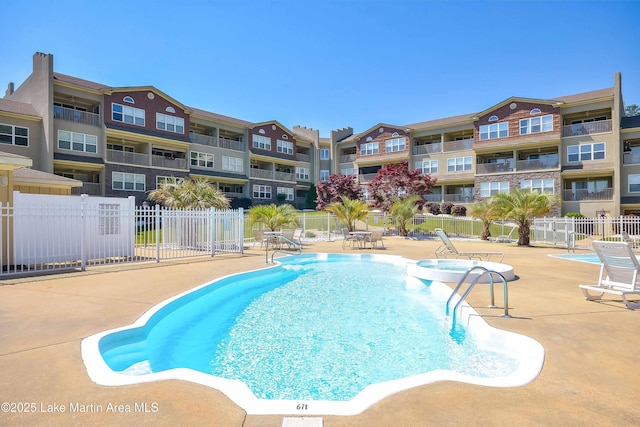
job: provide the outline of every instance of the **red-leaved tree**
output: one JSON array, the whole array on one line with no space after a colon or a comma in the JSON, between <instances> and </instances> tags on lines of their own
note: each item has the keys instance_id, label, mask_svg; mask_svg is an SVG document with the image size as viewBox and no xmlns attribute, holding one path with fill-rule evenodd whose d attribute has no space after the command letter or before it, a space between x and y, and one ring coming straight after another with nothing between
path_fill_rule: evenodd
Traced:
<instances>
[{"instance_id":1,"label":"red-leaved tree","mask_svg":"<svg viewBox=\"0 0 640 427\"><path fill-rule=\"evenodd\" d=\"M368 192L372 200L371 205L376 208L388 212L393 203L392 198L396 197L403 199L412 196L419 196L422 202L425 195L429 194L436 182L436 179L427 174L421 174L419 170L409 170L408 161L403 160L398 163L389 163L384 165L377 173L375 178L369 183Z\"/></svg>"},{"instance_id":2,"label":"red-leaved tree","mask_svg":"<svg viewBox=\"0 0 640 427\"><path fill-rule=\"evenodd\" d=\"M324 210L324 207L336 201L341 201L340 195L344 195L350 199L359 199L361 196L361 189L356 176L354 175L331 174L327 181L320 181L316 186L317 199L316 200L316 210Z\"/></svg>"}]
</instances>

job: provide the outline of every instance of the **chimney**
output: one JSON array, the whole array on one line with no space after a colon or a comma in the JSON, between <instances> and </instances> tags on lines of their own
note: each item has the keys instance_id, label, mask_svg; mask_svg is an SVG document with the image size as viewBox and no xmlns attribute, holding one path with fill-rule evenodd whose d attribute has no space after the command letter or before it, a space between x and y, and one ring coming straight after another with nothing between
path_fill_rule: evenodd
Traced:
<instances>
[{"instance_id":1,"label":"chimney","mask_svg":"<svg viewBox=\"0 0 640 427\"><path fill-rule=\"evenodd\" d=\"M14 92L14 84L13 82L9 82L8 86L5 92L5 98L7 98L11 96Z\"/></svg>"}]
</instances>

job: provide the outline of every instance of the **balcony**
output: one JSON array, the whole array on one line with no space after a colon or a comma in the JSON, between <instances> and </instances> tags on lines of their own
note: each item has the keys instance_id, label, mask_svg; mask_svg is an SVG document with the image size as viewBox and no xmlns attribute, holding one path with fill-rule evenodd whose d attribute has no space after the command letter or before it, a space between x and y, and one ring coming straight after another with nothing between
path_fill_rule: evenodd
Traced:
<instances>
[{"instance_id":1,"label":"balcony","mask_svg":"<svg viewBox=\"0 0 640 427\"><path fill-rule=\"evenodd\" d=\"M428 194L424 196L424 199L428 202L434 202L438 203L442 201L442 197L444 197L440 194Z\"/></svg>"},{"instance_id":2,"label":"balcony","mask_svg":"<svg viewBox=\"0 0 640 427\"><path fill-rule=\"evenodd\" d=\"M544 170L556 169L559 167L559 163L558 159L545 161L536 159L537 160L526 160L516 161L516 171L521 171Z\"/></svg>"},{"instance_id":3,"label":"balcony","mask_svg":"<svg viewBox=\"0 0 640 427\"><path fill-rule=\"evenodd\" d=\"M165 168L170 169L180 169L184 170L187 169L187 160L183 158L169 158L165 156L157 155L153 155L151 158L153 167Z\"/></svg>"},{"instance_id":4,"label":"balcony","mask_svg":"<svg viewBox=\"0 0 640 427\"><path fill-rule=\"evenodd\" d=\"M111 150L107 149L107 162L120 163L132 165L149 166L150 164L150 156L146 154L132 152L128 152L116 150Z\"/></svg>"},{"instance_id":5,"label":"balcony","mask_svg":"<svg viewBox=\"0 0 640 427\"><path fill-rule=\"evenodd\" d=\"M232 198L241 198L245 197L243 193L233 192L223 192L226 197L231 199Z\"/></svg>"},{"instance_id":6,"label":"balcony","mask_svg":"<svg viewBox=\"0 0 640 427\"><path fill-rule=\"evenodd\" d=\"M442 197L445 202L464 203L472 203L475 201L474 200L473 196L461 194L446 194Z\"/></svg>"},{"instance_id":7,"label":"balcony","mask_svg":"<svg viewBox=\"0 0 640 427\"><path fill-rule=\"evenodd\" d=\"M301 153L296 153L296 160L301 162L305 162L309 163L311 160L310 161L310 156L309 154Z\"/></svg>"},{"instance_id":8,"label":"balcony","mask_svg":"<svg viewBox=\"0 0 640 427\"><path fill-rule=\"evenodd\" d=\"M466 140L453 141L449 141L444 143L444 152L460 151L469 150L473 148L474 140L472 139L464 139Z\"/></svg>"},{"instance_id":9,"label":"balcony","mask_svg":"<svg viewBox=\"0 0 640 427\"><path fill-rule=\"evenodd\" d=\"M192 143L233 150L240 151L245 151L244 142L240 141L233 140L226 138L222 138L190 132L189 136Z\"/></svg>"},{"instance_id":10,"label":"balcony","mask_svg":"<svg viewBox=\"0 0 640 427\"><path fill-rule=\"evenodd\" d=\"M413 155L418 155L434 153L438 153L442 151L442 143L430 143L432 144L418 145L414 146L413 149Z\"/></svg>"},{"instance_id":11,"label":"balcony","mask_svg":"<svg viewBox=\"0 0 640 427\"><path fill-rule=\"evenodd\" d=\"M250 175L252 178L271 179L274 177L273 170L262 169L256 168L251 168L250 171Z\"/></svg>"},{"instance_id":12,"label":"balcony","mask_svg":"<svg viewBox=\"0 0 640 427\"><path fill-rule=\"evenodd\" d=\"M628 164L626 165L633 164L640 164L640 153L627 152L623 154L623 164Z\"/></svg>"},{"instance_id":13,"label":"balcony","mask_svg":"<svg viewBox=\"0 0 640 427\"><path fill-rule=\"evenodd\" d=\"M363 182L366 183L371 181L376 177L377 173L369 173L367 174L359 174L358 177L359 182Z\"/></svg>"},{"instance_id":14,"label":"balcony","mask_svg":"<svg viewBox=\"0 0 640 427\"><path fill-rule=\"evenodd\" d=\"M581 123L566 125L562 127L562 136L567 137L609 132L613 131L612 130L612 122L609 118L608 120L603 120L591 122Z\"/></svg>"},{"instance_id":15,"label":"balcony","mask_svg":"<svg viewBox=\"0 0 640 427\"><path fill-rule=\"evenodd\" d=\"M275 179L281 181L295 182L296 181L295 174L286 172L282 172L276 171L274 175Z\"/></svg>"},{"instance_id":16,"label":"balcony","mask_svg":"<svg viewBox=\"0 0 640 427\"><path fill-rule=\"evenodd\" d=\"M76 187L71 189L71 195L79 195L86 194L90 196L102 196L101 183L91 183L83 182L82 187Z\"/></svg>"},{"instance_id":17,"label":"balcony","mask_svg":"<svg viewBox=\"0 0 640 427\"><path fill-rule=\"evenodd\" d=\"M101 126L100 114L97 114L84 111L58 106L54 106L54 118L57 119L90 125L95 126Z\"/></svg>"},{"instance_id":18,"label":"balcony","mask_svg":"<svg viewBox=\"0 0 640 427\"><path fill-rule=\"evenodd\" d=\"M512 165L512 161L508 163L494 163L476 164L476 174L489 174L498 173L513 172L514 170Z\"/></svg>"},{"instance_id":19,"label":"balcony","mask_svg":"<svg viewBox=\"0 0 640 427\"><path fill-rule=\"evenodd\" d=\"M347 155L341 155L339 158L339 162L342 163L353 163L356 159L357 155L355 154L349 154Z\"/></svg>"},{"instance_id":20,"label":"balcony","mask_svg":"<svg viewBox=\"0 0 640 427\"><path fill-rule=\"evenodd\" d=\"M609 200L613 200L613 188L606 188L599 191L581 190L575 190L565 189L563 193L563 201L594 201Z\"/></svg>"}]
</instances>

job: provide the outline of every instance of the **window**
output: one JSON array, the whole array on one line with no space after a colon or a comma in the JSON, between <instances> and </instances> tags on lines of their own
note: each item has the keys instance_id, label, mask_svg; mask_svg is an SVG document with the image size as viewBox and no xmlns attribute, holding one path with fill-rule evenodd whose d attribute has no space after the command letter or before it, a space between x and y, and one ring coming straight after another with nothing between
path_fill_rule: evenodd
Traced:
<instances>
[{"instance_id":1,"label":"window","mask_svg":"<svg viewBox=\"0 0 640 427\"><path fill-rule=\"evenodd\" d=\"M99 217L99 235L115 235L120 234L120 205L116 204L104 204L100 203L98 207Z\"/></svg>"},{"instance_id":2,"label":"window","mask_svg":"<svg viewBox=\"0 0 640 427\"><path fill-rule=\"evenodd\" d=\"M488 120L489 122L498 121L499 119L496 115L492 115Z\"/></svg>"},{"instance_id":3,"label":"window","mask_svg":"<svg viewBox=\"0 0 640 427\"><path fill-rule=\"evenodd\" d=\"M480 140L494 139L499 138L508 137L508 122L497 123L488 125L484 125L480 126Z\"/></svg>"},{"instance_id":4,"label":"window","mask_svg":"<svg viewBox=\"0 0 640 427\"><path fill-rule=\"evenodd\" d=\"M520 120L520 135L529 134L552 131L553 129L553 115L546 115L546 116L524 119Z\"/></svg>"},{"instance_id":5,"label":"window","mask_svg":"<svg viewBox=\"0 0 640 427\"><path fill-rule=\"evenodd\" d=\"M271 191L271 186L259 185L253 185L253 198L262 199L270 199L272 198Z\"/></svg>"},{"instance_id":6,"label":"window","mask_svg":"<svg viewBox=\"0 0 640 427\"><path fill-rule=\"evenodd\" d=\"M214 169L214 155L210 153L207 153L192 151L190 155L190 160L191 166L209 168Z\"/></svg>"},{"instance_id":7,"label":"window","mask_svg":"<svg viewBox=\"0 0 640 427\"><path fill-rule=\"evenodd\" d=\"M310 177L308 168L296 167L296 179L298 179L308 181Z\"/></svg>"},{"instance_id":8,"label":"window","mask_svg":"<svg viewBox=\"0 0 640 427\"><path fill-rule=\"evenodd\" d=\"M554 179L535 179L533 180L525 180L521 181L521 188L524 189L536 190L540 193L554 193Z\"/></svg>"},{"instance_id":9,"label":"window","mask_svg":"<svg viewBox=\"0 0 640 427\"><path fill-rule=\"evenodd\" d=\"M244 163L242 158L233 157L227 156L222 156L222 169L224 170L236 172L243 172L243 165Z\"/></svg>"},{"instance_id":10,"label":"window","mask_svg":"<svg viewBox=\"0 0 640 427\"><path fill-rule=\"evenodd\" d=\"M500 193L509 193L509 182L490 182L480 183L480 197L490 197Z\"/></svg>"},{"instance_id":11,"label":"window","mask_svg":"<svg viewBox=\"0 0 640 427\"><path fill-rule=\"evenodd\" d=\"M125 102L133 104L135 103L134 99L130 96L126 96L123 98L123 102Z\"/></svg>"},{"instance_id":12,"label":"window","mask_svg":"<svg viewBox=\"0 0 640 427\"><path fill-rule=\"evenodd\" d=\"M162 185L169 184L181 184L184 182L184 178L178 178L171 176L156 176L156 188L160 188Z\"/></svg>"},{"instance_id":13,"label":"window","mask_svg":"<svg viewBox=\"0 0 640 427\"><path fill-rule=\"evenodd\" d=\"M125 152L129 152L133 153L134 152L134 148L130 146L125 146L117 144L107 144L107 150L121 151Z\"/></svg>"},{"instance_id":14,"label":"window","mask_svg":"<svg viewBox=\"0 0 640 427\"><path fill-rule=\"evenodd\" d=\"M369 142L371 143L366 143L361 145L361 154L362 156L379 154L379 146L378 142Z\"/></svg>"},{"instance_id":15,"label":"window","mask_svg":"<svg viewBox=\"0 0 640 427\"><path fill-rule=\"evenodd\" d=\"M530 115L532 115L541 114L541 110L539 108L535 108L530 111Z\"/></svg>"},{"instance_id":16,"label":"window","mask_svg":"<svg viewBox=\"0 0 640 427\"><path fill-rule=\"evenodd\" d=\"M574 162L594 160L600 160L605 159L605 142L599 142L601 143L586 144L567 146L568 162Z\"/></svg>"},{"instance_id":17,"label":"window","mask_svg":"<svg viewBox=\"0 0 640 427\"><path fill-rule=\"evenodd\" d=\"M145 174L139 174L116 172L112 172L112 189L115 190L143 191L145 191Z\"/></svg>"},{"instance_id":18,"label":"window","mask_svg":"<svg viewBox=\"0 0 640 427\"><path fill-rule=\"evenodd\" d=\"M329 170L320 170L320 180L323 181L327 181L329 178L330 173Z\"/></svg>"},{"instance_id":19,"label":"window","mask_svg":"<svg viewBox=\"0 0 640 427\"><path fill-rule=\"evenodd\" d=\"M329 149L320 149L320 160L329 160L330 158L330 153Z\"/></svg>"},{"instance_id":20,"label":"window","mask_svg":"<svg viewBox=\"0 0 640 427\"><path fill-rule=\"evenodd\" d=\"M91 153L97 153L97 136L59 130L58 133L58 148L61 149L76 151Z\"/></svg>"},{"instance_id":21,"label":"window","mask_svg":"<svg viewBox=\"0 0 640 427\"><path fill-rule=\"evenodd\" d=\"M358 173L358 169L356 168L344 168L346 169L341 169L341 174L346 175L357 175Z\"/></svg>"},{"instance_id":22,"label":"window","mask_svg":"<svg viewBox=\"0 0 640 427\"><path fill-rule=\"evenodd\" d=\"M628 191L631 192L640 192L640 174L632 174L628 175Z\"/></svg>"},{"instance_id":23,"label":"window","mask_svg":"<svg viewBox=\"0 0 640 427\"><path fill-rule=\"evenodd\" d=\"M119 105L121 104L112 103L112 120L126 123L133 124L140 126L145 126L145 110L139 109L134 107Z\"/></svg>"},{"instance_id":24,"label":"window","mask_svg":"<svg viewBox=\"0 0 640 427\"><path fill-rule=\"evenodd\" d=\"M253 140L253 147L256 148L266 150L271 150L271 138L269 137L254 134L253 136L252 134Z\"/></svg>"},{"instance_id":25,"label":"window","mask_svg":"<svg viewBox=\"0 0 640 427\"><path fill-rule=\"evenodd\" d=\"M157 129L163 130L171 132L183 134L184 132L184 119L179 117L172 116L160 113L156 113L156 125Z\"/></svg>"},{"instance_id":26,"label":"window","mask_svg":"<svg viewBox=\"0 0 640 427\"><path fill-rule=\"evenodd\" d=\"M405 151L406 147L405 138L393 138L395 139L386 140L385 143L385 148L386 152L392 152Z\"/></svg>"},{"instance_id":27,"label":"window","mask_svg":"<svg viewBox=\"0 0 640 427\"><path fill-rule=\"evenodd\" d=\"M294 193L293 188L281 187L277 187L277 194L285 194L286 196L285 200L289 201L293 201L294 199Z\"/></svg>"},{"instance_id":28,"label":"window","mask_svg":"<svg viewBox=\"0 0 640 427\"><path fill-rule=\"evenodd\" d=\"M422 160L424 161L419 161L415 163L415 169L420 171L422 175L423 174L434 174L438 172L438 161L436 160Z\"/></svg>"},{"instance_id":29,"label":"window","mask_svg":"<svg viewBox=\"0 0 640 427\"><path fill-rule=\"evenodd\" d=\"M288 141L277 140L277 152L288 154L293 154L293 143Z\"/></svg>"},{"instance_id":30,"label":"window","mask_svg":"<svg viewBox=\"0 0 640 427\"><path fill-rule=\"evenodd\" d=\"M471 155L466 157L462 157L452 158L447 159L447 168L448 172L456 172L467 171L471 170Z\"/></svg>"},{"instance_id":31,"label":"window","mask_svg":"<svg viewBox=\"0 0 640 427\"><path fill-rule=\"evenodd\" d=\"M0 124L0 144L6 144L22 146L29 146L29 129L24 127L15 126L6 124Z\"/></svg>"}]
</instances>

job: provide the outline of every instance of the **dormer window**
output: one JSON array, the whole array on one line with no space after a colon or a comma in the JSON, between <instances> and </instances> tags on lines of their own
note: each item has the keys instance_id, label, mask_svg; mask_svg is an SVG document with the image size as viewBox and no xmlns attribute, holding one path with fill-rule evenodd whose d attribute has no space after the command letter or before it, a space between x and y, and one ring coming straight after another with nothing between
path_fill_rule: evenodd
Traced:
<instances>
[{"instance_id":1,"label":"dormer window","mask_svg":"<svg viewBox=\"0 0 640 427\"><path fill-rule=\"evenodd\" d=\"M133 104L135 103L134 99L130 96L126 96L123 98L123 102L125 102Z\"/></svg>"},{"instance_id":2,"label":"dormer window","mask_svg":"<svg viewBox=\"0 0 640 427\"><path fill-rule=\"evenodd\" d=\"M392 135L392 137L398 137L399 135L399 133L398 132L394 132Z\"/></svg>"},{"instance_id":3,"label":"dormer window","mask_svg":"<svg viewBox=\"0 0 640 427\"><path fill-rule=\"evenodd\" d=\"M366 142L369 142L373 140L374 139L370 136L366 138Z\"/></svg>"},{"instance_id":4,"label":"dormer window","mask_svg":"<svg viewBox=\"0 0 640 427\"><path fill-rule=\"evenodd\" d=\"M282 139L286 139L285 140L289 138L288 135L284 134L282 135Z\"/></svg>"},{"instance_id":5,"label":"dormer window","mask_svg":"<svg viewBox=\"0 0 640 427\"><path fill-rule=\"evenodd\" d=\"M499 120L498 116L494 115L492 116L487 120L490 122L498 121Z\"/></svg>"},{"instance_id":6,"label":"dormer window","mask_svg":"<svg viewBox=\"0 0 640 427\"><path fill-rule=\"evenodd\" d=\"M175 112L176 112L174 108L170 106L167 106L165 110L166 112L175 114Z\"/></svg>"},{"instance_id":7,"label":"dormer window","mask_svg":"<svg viewBox=\"0 0 640 427\"><path fill-rule=\"evenodd\" d=\"M263 130L265 129L261 129L257 132L262 135L266 134L267 133Z\"/></svg>"},{"instance_id":8,"label":"dormer window","mask_svg":"<svg viewBox=\"0 0 640 427\"><path fill-rule=\"evenodd\" d=\"M539 108L535 108L530 111L530 115L534 115L541 114L541 110Z\"/></svg>"}]
</instances>

